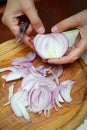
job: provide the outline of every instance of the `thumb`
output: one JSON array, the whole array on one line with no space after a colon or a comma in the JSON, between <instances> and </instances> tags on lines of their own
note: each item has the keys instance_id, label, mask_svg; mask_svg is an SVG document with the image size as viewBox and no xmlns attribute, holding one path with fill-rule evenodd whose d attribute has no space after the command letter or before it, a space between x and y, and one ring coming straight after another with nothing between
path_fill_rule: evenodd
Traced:
<instances>
[{"instance_id":1,"label":"thumb","mask_svg":"<svg viewBox=\"0 0 87 130\"><path fill-rule=\"evenodd\" d=\"M51 30L53 32L62 32L69 29L74 28L79 26L79 19L77 14L75 15L74 15L70 17L63 20L52 27Z\"/></svg>"}]
</instances>

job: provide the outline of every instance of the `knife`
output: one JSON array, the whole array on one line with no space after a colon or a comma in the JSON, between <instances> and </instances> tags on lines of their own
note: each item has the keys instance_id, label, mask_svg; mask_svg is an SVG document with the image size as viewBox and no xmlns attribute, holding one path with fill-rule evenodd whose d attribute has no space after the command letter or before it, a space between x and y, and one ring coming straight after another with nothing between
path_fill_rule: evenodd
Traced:
<instances>
[{"instance_id":1,"label":"knife","mask_svg":"<svg viewBox=\"0 0 87 130\"><path fill-rule=\"evenodd\" d=\"M15 39L16 41L17 42L18 42L22 39L23 35L25 32L30 23L30 22L26 15L21 15L23 16L17 17L19 18L19 22L18 25L20 27L20 31L18 35L17 35Z\"/></svg>"}]
</instances>

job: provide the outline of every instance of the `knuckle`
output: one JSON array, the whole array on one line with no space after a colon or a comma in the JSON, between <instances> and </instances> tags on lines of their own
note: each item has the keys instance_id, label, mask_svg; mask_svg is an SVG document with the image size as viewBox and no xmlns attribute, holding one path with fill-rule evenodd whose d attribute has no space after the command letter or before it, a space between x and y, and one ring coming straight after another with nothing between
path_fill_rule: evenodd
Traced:
<instances>
[{"instance_id":1,"label":"knuckle","mask_svg":"<svg viewBox=\"0 0 87 130\"><path fill-rule=\"evenodd\" d=\"M40 22L37 20L35 21L32 22L32 23L35 28L38 28L40 26Z\"/></svg>"},{"instance_id":2,"label":"knuckle","mask_svg":"<svg viewBox=\"0 0 87 130\"><path fill-rule=\"evenodd\" d=\"M68 62L73 63L78 59L76 57L70 56L70 61Z\"/></svg>"},{"instance_id":3,"label":"knuckle","mask_svg":"<svg viewBox=\"0 0 87 130\"><path fill-rule=\"evenodd\" d=\"M70 63L74 63L76 61L74 59L70 61Z\"/></svg>"},{"instance_id":4,"label":"knuckle","mask_svg":"<svg viewBox=\"0 0 87 130\"><path fill-rule=\"evenodd\" d=\"M8 16L4 14L1 19L2 23L5 24L6 24L8 19L7 17Z\"/></svg>"},{"instance_id":5,"label":"knuckle","mask_svg":"<svg viewBox=\"0 0 87 130\"><path fill-rule=\"evenodd\" d=\"M6 24L5 23L5 17L3 15L1 19L2 23Z\"/></svg>"}]
</instances>

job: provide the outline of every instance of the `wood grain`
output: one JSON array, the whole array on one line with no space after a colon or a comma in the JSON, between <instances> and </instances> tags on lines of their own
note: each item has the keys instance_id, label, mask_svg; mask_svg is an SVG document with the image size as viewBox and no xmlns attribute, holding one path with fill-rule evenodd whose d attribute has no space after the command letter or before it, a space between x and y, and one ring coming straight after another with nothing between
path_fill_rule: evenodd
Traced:
<instances>
[{"instance_id":1,"label":"wood grain","mask_svg":"<svg viewBox=\"0 0 87 130\"><path fill-rule=\"evenodd\" d=\"M64 70L63 74L60 79L60 81L68 79L75 80L76 80L76 82L73 87L71 92L71 96L73 100L70 104L66 103L64 103L62 104L62 108L58 108L58 110L56 113L54 109L51 110L51 113L49 118L45 118L43 114L43 113L40 115L32 113L30 113L31 119L32 119L32 123L28 123L24 118L19 118L14 115L12 111L10 106L5 106L7 107L2 106L8 101L8 91L9 85L13 82L6 83L6 84L5 88L1 87L4 82L5 81L0 78L0 129L3 130L20 130L18 129L25 130L36 130L34 129L43 130L57 130L57 129L62 127L65 125L75 117L79 114L78 113L82 107L87 84L86 77L84 70L79 62L75 62L75 63L69 65L63 66ZM26 56L26 54L30 52L32 50L30 48L23 44L22 43L16 44L14 40L11 41L11 40L1 44L0 49L0 68L5 67L11 65L11 61L15 58L17 57L21 57ZM32 63L36 66L43 64L40 58L38 56L35 61ZM15 92L20 85L20 79L17 83L15 90ZM66 130L64 127L63 130ZM4 73L0 74L0 75L4 75L2 74ZM83 114L82 112L81 116ZM87 107L87 102L86 105ZM72 129L67 129L70 130Z\"/></svg>"},{"instance_id":2,"label":"wood grain","mask_svg":"<svg viewBox=\"0 0 87 130\"><path fill-rule=\"evenodd\" d=\"M61 130L74 130L82 123L85 118L86 116L87 118L87 85L86 83L86 87L83 101L81 107L76 115L68 122L62 127L61 126ZM78 62L82 67L82 69L83 69L85 73L86 79L87 81L87 66L82 59L79 59Z\"/></svg>"}]
</instances>

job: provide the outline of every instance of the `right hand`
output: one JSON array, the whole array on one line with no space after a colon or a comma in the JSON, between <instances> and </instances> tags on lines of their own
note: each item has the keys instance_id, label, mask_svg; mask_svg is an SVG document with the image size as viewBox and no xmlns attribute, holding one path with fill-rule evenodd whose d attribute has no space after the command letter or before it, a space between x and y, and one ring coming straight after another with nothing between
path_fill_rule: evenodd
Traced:
<instances>
[{"instance_id":1,"label":"right hand","mask_svg":"<svg viewBox=\"0 0 87 130\"><path fill-rule=\"evenodd\" d=\"M19 31L18 21L19 23L18 17L24 14L29 18L30 22L29 26L26 31L26 37L34 28L36 32L39 33L44 33L45 31L44 25L43 24L41 20L38 15L37 11L34 4L34 0L17 0L11 1L13 0L8 0L7 3L2 19L2 21L11 31L15 36L18 35Z\"/></svg>"}]
</instances>

